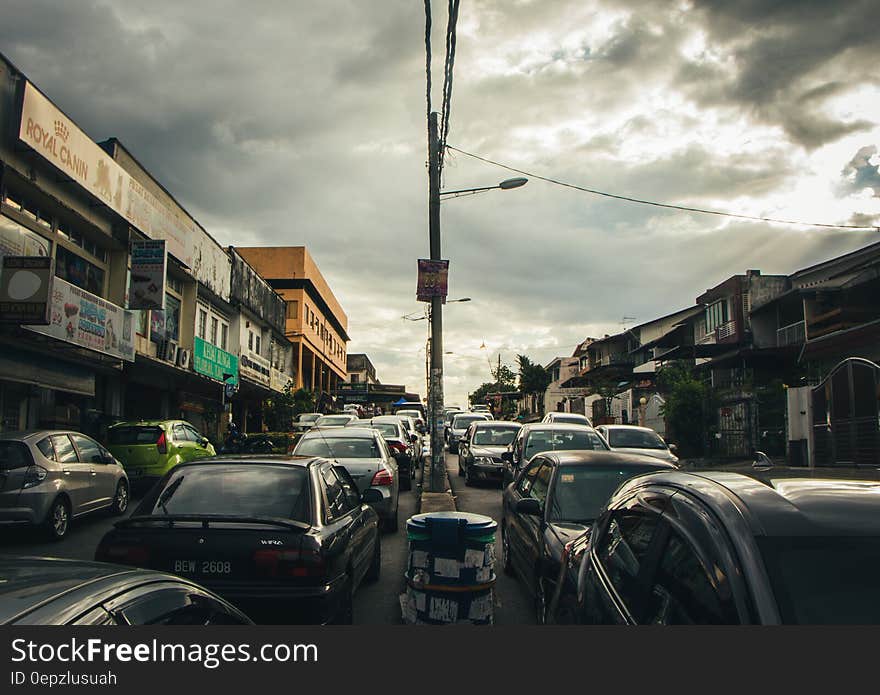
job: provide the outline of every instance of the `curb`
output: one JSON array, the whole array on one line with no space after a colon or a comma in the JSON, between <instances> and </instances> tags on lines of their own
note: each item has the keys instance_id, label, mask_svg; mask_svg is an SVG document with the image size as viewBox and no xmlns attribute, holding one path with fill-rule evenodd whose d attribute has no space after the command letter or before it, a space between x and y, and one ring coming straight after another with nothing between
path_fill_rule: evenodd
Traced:
<instances>
[{"instance_id":1,"label":"curb","mask_svg":"<svg viewBox=\"0 0 880 695\"><path fill-rule=\"evenodd\" d=\"M423 513L453 511L457 511L447 473L444 477L444 484L445 492L429 492L421 490L423 483L419 483L420 493L417 509L417 513ZM422 480L424 482L427 465L427 459L422 464Z\"/></svg>"}]
</instances>

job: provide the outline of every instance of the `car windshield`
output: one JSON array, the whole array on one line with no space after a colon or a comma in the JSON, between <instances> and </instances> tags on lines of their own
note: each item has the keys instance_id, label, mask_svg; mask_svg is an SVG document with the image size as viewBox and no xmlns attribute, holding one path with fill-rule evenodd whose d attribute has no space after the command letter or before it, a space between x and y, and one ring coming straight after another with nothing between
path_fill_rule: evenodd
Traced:
<instances>
[{"instance_id":1,"label":"car windshield","mask_svg":"<svg viewBox=\"0 0 880 695\"><path fill-rule=\"evenodd\" d=\"M614 428L608 430L609 443L612 447L621 448L666 449L666 445L660 436L654 432L649 430L644 430L623 428L619 429Z\"/></svg>"},{"instance_id":2,"label":"car windshield","mask_svg":"<svg viewBox=\"0 0 880 695\"><path fill-rule=\"evenodd\" d=\"M473 444L487 446L506 446L512 442L518 432L518 428L504 427L481 427L475 431L473 438Z\"/></svg>"},{"instance_id":3,"label":"car windshield","mask_svg":"<svg viewBox=\"0 0 880 695\"><path fill-rule=\"evenodd\" d=\"M294 455L302 455L319 456L331 458L381 458L378 443L372 437L304 437L299 442L294 451Z\"/></svg>"},{"instance_id":4,"label":"car windshield","mask_svg":"<svg viewBox=\"0 0 880 695\"><path fill-rule=\"evenodd\" d=\"M814 537L757 537L757 543L766 567L783 623L795 624L880 624L880 603L877 599L877 578L880 573L880 537L867 537L818 536Z\"/></svg>"},{"instance_id":5,"label":"car windshield","mask_svg":"<svg viewBox=\"0 0 880 695\"><path fill-rule=\"evenodd\" d=\"M318 426L331 426L335 425L342 426L346 424L352 420L352 416L348 415L328 415L324 416L321 416L317 419L315 424Z\"/></svg>"},{"instance_id":6,"label":"car windshield","mask_svg":"<svg viewBox=\"0 0 880 695\"><path fill-rule=\"evenodd\" d=\"M109 428L108 433L108 443L111 445L124 445L155 444L162 433L161 427L155 426L129 426L124 425Z\"/></svg>"},{"instance_id":7,"label":"car windshield","mask_svg":"<svg viewBox=\"0 0 880 695\"><path fill-rule=\"evenodd\" d=\"M469 416L457 416L453 419L452 426L453 429L465 429L473 422L486 420L485 416L477 416L471 415Z\"/></svg>"},{"instance_id":8,"label":"car windshield","mask_svg":"<svg viewBox=\"0 0 880 695\"><path fill-rule=\"evenodd\" d=\"M399 433L396 425L389 423L373 423L370 427L379 431L382 435L386 437L399 438Z\"/></svg>"},{"instance_id":9,"label":"car windshield","mask_svg":"<svg viewBox=\"0 0 880 695\"><path fill-rule=\"evenodd\" d=\"M530 458L535 454L550 450L607 450L607 446L599 436L594 431L586 429L572 429L562 430L535 430L529 433L525 447L525 457Z\"/></svg>"},{"instance_id":10,"label":"car windshield","mask_svg":"<svg viewBox=\"0 0 880 695\"><path fill-rule=\"evenodd\" d=\"M299 417L299 422L307 424L312 423L318 420L322 416L318 413L309 413L307 414L301 414Z\"/></svg>"},{"instance_id":11,"label":"car windshield","mask_svg":"<svg viewBox=\"0 0 880 695\"><path fill-rule=\"evenodd\" d=\"M586 523L596 519L614 491L625 481L639 474L657 470L657 466L645 465L605 466L588 466L562 466L559 470L555 486L549 504L549 520L556 521Z\"/></svg>"},{"instance_id":12,"label":"car windshield","mask_svg":"<svg viewBox=\"0 0 880 695\"><path fill-rule=\"evenodd\" d=\"M274 517L308 522L307 470L297 466L279 466L252 464L214 464L202 466L183 467L169 478L150 513L154 515L189 515L212 514L255 517Z\"/></svg>"}]
</instances>

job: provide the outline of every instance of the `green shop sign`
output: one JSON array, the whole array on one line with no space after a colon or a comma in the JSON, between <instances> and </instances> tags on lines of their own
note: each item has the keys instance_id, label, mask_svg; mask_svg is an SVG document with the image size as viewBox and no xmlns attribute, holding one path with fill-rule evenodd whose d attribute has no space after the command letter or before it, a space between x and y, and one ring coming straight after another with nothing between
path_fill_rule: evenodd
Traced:
<instances>
[{"instance_id":1,"label":"green shop sign","mask_svg":"<svg viewBox=\"0 0 880 695\"><path fill-rule=\"evenodd\" d=\"M194 371L222 383L224 373L235 375L225 383L237 384L239 377L238 357L227 352L198 337L194 337L193 366Z\"/></svg>"}]
</instances>

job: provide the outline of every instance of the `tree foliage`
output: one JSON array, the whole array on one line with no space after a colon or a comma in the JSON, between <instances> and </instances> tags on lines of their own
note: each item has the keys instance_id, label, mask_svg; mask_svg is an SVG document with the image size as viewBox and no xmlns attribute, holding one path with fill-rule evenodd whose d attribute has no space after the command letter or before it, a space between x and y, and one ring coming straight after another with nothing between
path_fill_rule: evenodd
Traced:
<instances>
[{"instance_id":1,"label":"tree foliage","mask_svg":"<svg viewBox=\"0 0 880 695\"><path fill-rule=\"evenodd\" d=\"M661 411L667 421L669 432L667 438L677 442L680 456L698 456L706 453L709 439L716 427L717 404L712 389L700 379L694 367L684 363L673 363L664 367L658 374L658 386L666 401Z\"/></svg>"},{"instance_id":2,"label":"tree foliage","mask_svg":"<svg viewBox=\"0 0 880 695\"><path fill-rule=\"evenodd\" d=\"M517 361L519 369L519 388L521 392L528 394L536 394L543 393L547 388L551 382L551 375L542 365L533 363L526 355L517 355Z\"/></svg>"}]
</instances>

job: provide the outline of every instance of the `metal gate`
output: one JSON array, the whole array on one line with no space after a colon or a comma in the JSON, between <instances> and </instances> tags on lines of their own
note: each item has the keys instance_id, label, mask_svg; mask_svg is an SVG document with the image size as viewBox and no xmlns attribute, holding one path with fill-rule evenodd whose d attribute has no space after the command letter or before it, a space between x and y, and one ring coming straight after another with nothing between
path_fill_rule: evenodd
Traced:
<instances>
[{"instance_id":1,"label":"metal gate","mask_svg":"<svg viewBox=\"0 0 880 695\"><path fill-rule=\"evenodd\" d=\"M723 457L750 457L753 448L752 441L753 426L751 426L752 404L748 401L743 400L722 405L719 409L719 441L717 454Z\"/></svg>"},{"instance_id":2,"label":"metal gate","mask_svg":"<svg viewBox=\"0 0 880 695\"><path fill-rule=\"evenodd\" d=\"M838 364L821 383L812 389L813 437L813 454L814 466L880 466L880 373L880 366L868 360L860 358L850 358Z\"/></svg>"}]
</instances>

